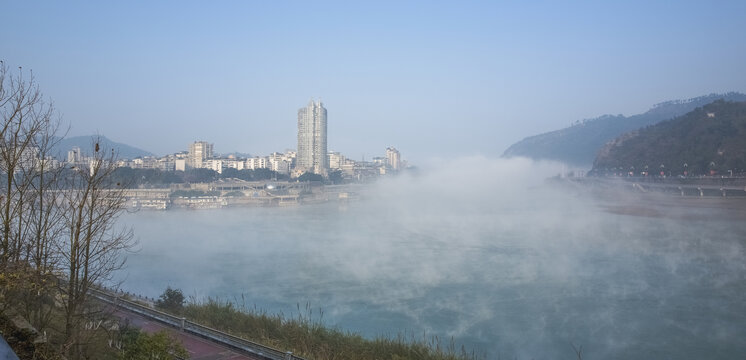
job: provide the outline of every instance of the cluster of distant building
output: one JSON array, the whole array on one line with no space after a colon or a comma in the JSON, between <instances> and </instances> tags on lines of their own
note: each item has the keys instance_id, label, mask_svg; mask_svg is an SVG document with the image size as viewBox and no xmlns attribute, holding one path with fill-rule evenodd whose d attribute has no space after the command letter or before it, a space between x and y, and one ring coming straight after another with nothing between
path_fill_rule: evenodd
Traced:
<instances>
[{"instance_id":1,"label":"cluster of distant building","mask_svg":"<svg viewBox=\"0 0 746 360\"><path fill-rule=\"evenodd\" d=\"M311 101L306 107L298 109L298 150L287 150L283 153L274 152L267 156L258 156L241 158L235 155L219 156L213 152L214 144L204 141L196 141L189 145L188 150L160 157L146 156L133 159L119 159L117 165L121 167L127 167L139 169L157 169L163 171L185 171L189 169L209 169L221 173L227 169L245 170L267 169L293 177L297 177L307 172L328 176L331 171L340 171L343 178L358 179L397 172L407 166L399 151L393 147L386 148L384 157L374 157L369 161L356 161L348 158L339 152L327 151L327 112L322 103ZM67 153L67 163L72 164L85 163L89 161L79 147L74 147Z\"/></svg>"}]
</instances>

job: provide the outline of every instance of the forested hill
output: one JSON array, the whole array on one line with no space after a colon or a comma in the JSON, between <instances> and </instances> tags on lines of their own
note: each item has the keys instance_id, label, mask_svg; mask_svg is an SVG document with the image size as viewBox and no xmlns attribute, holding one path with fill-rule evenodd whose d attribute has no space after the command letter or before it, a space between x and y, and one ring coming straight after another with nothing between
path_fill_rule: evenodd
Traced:
<instances>
[{"instance_id":1,"label":"forested hill","mask_svg":"<svg viewBox=\"0 0 746 360\"><path fill-rule=\"evenodd\" d=\"M685 114L697 108L721 99L728 101L746 101L746 94L732 92L725 94L713 94L686 100L670 101L658 104L645 113L627 117L620 115L605 115L594 119L580 121L570 127L534 136L529 137L510 146L504 153L504 157L522 156L537 159L546 159L560 161L572 165L590 168L599 150L608 142L625 133Z\"/></svg>"},{"instance_id":2,"label":"forested hill","mask_svg":"<svg viewBox=\"0 0 746 360\"><path fill-rule=\"evenodd\" d=\"M647 169L652 174L658 174L661 170L667 175L683 174L685 170L691 175L710 174L712 170L716 174L743 173L746 168L746 102L728 102L719 100L680 117L625 134L604 146L595 161L593 172L598 173L631 171L633 166L636 174Z\"/></svg>"}]
</instances>

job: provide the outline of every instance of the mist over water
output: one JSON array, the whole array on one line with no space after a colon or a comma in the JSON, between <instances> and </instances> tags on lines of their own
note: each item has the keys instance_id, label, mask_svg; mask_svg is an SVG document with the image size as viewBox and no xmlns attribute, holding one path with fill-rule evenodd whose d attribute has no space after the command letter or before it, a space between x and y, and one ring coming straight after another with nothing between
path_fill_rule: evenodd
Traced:
<instances>
[{"instance_id":1,"label":"mist over water","mask_svg":"<svg viewBox=\"0 0 746 360\"><path fill-rule=\"evenodd\" d=\"M744 260L746 224L730 221L652 218L605 213L597 201L544 181L561 170L557 164L475 157L448 160L448 169L425 171L418 175L383 179L366 190L363 200L345 205L334 203L286 208L241 208L195 211L140 212L123 216L122 223L133 226L141 249L128 257L127 268L118 274L124 289L156 298L168 285L200 298L215 296L274 312L295 313L297 303L323 309L325 323L368 336L408 333L434 335L486 352L489 358L574 358L570 343L582 345L587 359L669 358L674 359L735 358L746 352L746 266Z\"/></svg>"}]
</instances>

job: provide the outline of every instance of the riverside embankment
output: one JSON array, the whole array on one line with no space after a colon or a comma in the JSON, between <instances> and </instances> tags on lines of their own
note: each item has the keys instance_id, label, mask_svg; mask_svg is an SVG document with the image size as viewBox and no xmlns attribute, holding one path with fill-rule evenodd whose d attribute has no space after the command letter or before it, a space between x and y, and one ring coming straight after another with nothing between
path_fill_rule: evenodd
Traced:
<instances>
[{"instance_id":1,"label":"riverside embankment","mask_svg":"<svg viewBox=\"0 0 746 360\"><path fill-rule=\"evenodd\" d=\"M602 208L612 213L640 216L680 218L694 220L715 219L746 220L746 178L738 177L728 178L714 177L696 178L657 178L635 177L582 177L578 178L552 179L551 184L560 184L565 191L592 196Z\"/></svg>"},{"instance_id":2,"label":"riverside embankment","mask_svg":"<svg viewBox=\"0 0 746 360\"><path fill-rule=\"evenodd\" d=\"M358 199L366 190L366 184L324 185L318 182L245 181L238 179L226 179L210 183L177 184L167 188L153 188L129 189L125 191L129 209L158 210L164 210L176 208L189 209L216 209L230 207L281 207L328 202L346 202Z\"/></svg>"}]
</instances>

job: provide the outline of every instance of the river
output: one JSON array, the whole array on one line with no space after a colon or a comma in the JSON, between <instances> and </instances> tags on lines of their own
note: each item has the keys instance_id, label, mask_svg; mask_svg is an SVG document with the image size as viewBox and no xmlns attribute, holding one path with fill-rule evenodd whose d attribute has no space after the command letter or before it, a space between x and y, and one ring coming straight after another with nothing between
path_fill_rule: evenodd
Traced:
<instances>
[{"instance_id":1,"label":"river","mask_svg":"<svg viewBox=\"0 0 746 360\"><path fill-rule=\"evenodd\" d=\"M584 359L666 359L740 358L746 351L746 266L745 255L746 223L708 218L647 217L605 212L598 201L539 181L534 164L500 162L488 165L489 175L468 180L452 172L380 181L362 200L345 204L332 203L284 208L235 208L215 210L143 211L124 215L120 222L133 228L139 243L137 252L129 253L126 268L115 275L125 290L156 298L168 285L196 298L216 297L274 313L295 314L309 303L316 317L322 308L324 323L369 336L437 336L485 353L490 358L575 358L571 345L583 346ZM511 180L495 180L497 175L511 173Z\"/></svg>"}]
</instances>

